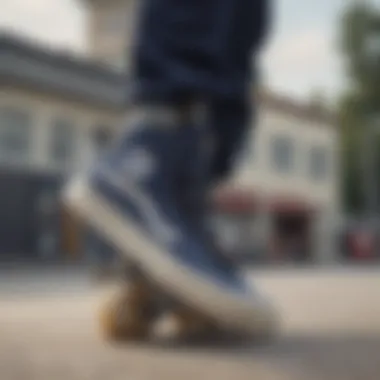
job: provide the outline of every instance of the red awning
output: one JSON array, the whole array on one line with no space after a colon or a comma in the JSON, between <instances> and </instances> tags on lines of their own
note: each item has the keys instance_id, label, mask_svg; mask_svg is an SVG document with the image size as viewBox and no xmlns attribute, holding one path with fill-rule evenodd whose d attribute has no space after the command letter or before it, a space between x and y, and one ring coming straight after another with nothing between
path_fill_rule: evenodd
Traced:
<instances>
[{"instance_id":1,"label":"red awning","mask_svg":"<svg viewBox=\"0 0 380 380\"><path fill-rule=\"evenodd\" d=\"M271 208L273 212L280 213L309 213L314 211L314 206L309 203L303 200L290 197L278 197L274 198L270 204L270 208Z\"/></svg>"},{"instance_id":2,"label":"red awning","mask_svg":"<svg viewBox=\"0 0 380 380\"><path fill-rule=\"evenodd\" d=\"M233 213L253 213L256 209L258 202L256 195L250 190L242 189L233 189L224 189L218 190L214 193L213 198L213 202L215 209L222 212Z\"/></svg>"},{"instance_id":3,"label":"red awning","mask_svg":"<svg viewBox=\"0 0 380 380\"><path fill-rule=\"evenodd\" d=\"M257 192L252 189L245 189L228 187L226 188L220 188L215 191L213 195L213 204L216 210L221 212L243 214L251 214L257 211L261 203L265 201ZM269 202L269 208L272 212L279 213L290 213L294 214L301 213L311 213L315 211L316 206L303 199L297 198L292 195L280 195L278 196L274 196Z\"/></svg>"}]
</instances>

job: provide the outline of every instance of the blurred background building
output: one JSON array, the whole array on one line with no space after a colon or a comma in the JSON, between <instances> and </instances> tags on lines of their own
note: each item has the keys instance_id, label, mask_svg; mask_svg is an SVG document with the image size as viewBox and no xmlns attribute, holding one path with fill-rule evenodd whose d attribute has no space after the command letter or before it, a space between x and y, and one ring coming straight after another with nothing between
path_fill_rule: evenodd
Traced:
<instances>
[{"instance_id":1,"label":"blurred background building","mask_svg":"<svg viewBox=\"0 0 380 380\"><path fill-rule=\"evenodd\" d=\"M87 35L88 49L86 58L74 58L5 33L0 38L0 256L25 256L31 258L81 257L83 252L81 226L66 213L59 201L59 190L67 176L88 166L120 126L128 110L128 55L133 27L135 2L124 0L87 0ZM228 182L215 191L215 211L212 220L225 244L235 253L254 256L258 260L331 262L336 259L336 229L340 216L339 180L340 176L338 135L333 116L318 106L300 102L262 90L257 96L261 107L257 126L250 135L236 171Z\"/></svg>"}]
</instances>

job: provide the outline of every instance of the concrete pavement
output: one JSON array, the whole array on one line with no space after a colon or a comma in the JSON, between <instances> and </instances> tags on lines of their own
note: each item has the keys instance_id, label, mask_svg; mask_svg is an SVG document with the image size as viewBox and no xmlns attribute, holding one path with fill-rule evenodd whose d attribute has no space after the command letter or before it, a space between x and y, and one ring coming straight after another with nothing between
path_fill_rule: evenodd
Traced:
<instances>
[{"instance_id":1,"label":"concrete pavement","mask_svg":"<svg viewBox=\"0 0 380 380\"><path fill-rule=\"evenodd\" d=\"M98 292L81 271L14 271L0 274L0 380L63 380L103 379L122 380L233 379L242 380L256 378L263 380L380 380L380 269L336 269L266 270L248 273L259 286L275 299L281 310L283 318L283 328L281 336L273 343L266 345L249 344L244 346L196 348L182 347L155 347L147 345L129 345L113 346L105 343L98 337L94 316L98 302Z\"/></svg>"}]
</instances>

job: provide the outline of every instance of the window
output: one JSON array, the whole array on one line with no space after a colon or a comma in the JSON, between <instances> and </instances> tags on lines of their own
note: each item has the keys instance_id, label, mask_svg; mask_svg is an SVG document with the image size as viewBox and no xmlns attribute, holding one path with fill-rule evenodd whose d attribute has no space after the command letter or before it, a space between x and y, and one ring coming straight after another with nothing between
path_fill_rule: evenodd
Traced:
<instances>
[{"instance_id":1,"label":"window","mask_svg":"<svg viewBox=\"0 0 380 380\"><path fill-rule=\"evenodd\" d=\"M32 137L31 132L31 119L29 113L13 108L0 108L0 159L13 161L28 162L30 158L31 150L31 141Z\"/></svg>"},{"instance_id":2,"label":"window","mask_svg":"<svg viewBox=\"0 0 380 380\"><path fill-rule=\"evenodd\" d=\"M310 177L316 180L322 180L327 177L328 167L328 155L327 150L323 147L312 147L310 151L309 166L309 173Z\"/></svg>"},{"instance_id":3,"label":"window","mask_svg":"<svg viewBox=\"0 0 380 380\"><path fill-rule=\"evenodd\" d=\"M290 172L294 166L294 146L293 142L289 137L283 136L278 136L273 138L271 146L271 150L270 155L271 163L274 168L277 172L286 173Z\"/></svg>"},{"instance_id":4,"label":"window","mask_svg":"<svg viewBox=\"0 0 380 380\"><path fill-rule=\"evenodd\" d=\"M52 128L51 142L50 149L50 157L53 159L54 163L60 166L70 166L73 162L75 154L75 126L69 119L59 118L54 121Z\"/></svg>"}]
</instances>

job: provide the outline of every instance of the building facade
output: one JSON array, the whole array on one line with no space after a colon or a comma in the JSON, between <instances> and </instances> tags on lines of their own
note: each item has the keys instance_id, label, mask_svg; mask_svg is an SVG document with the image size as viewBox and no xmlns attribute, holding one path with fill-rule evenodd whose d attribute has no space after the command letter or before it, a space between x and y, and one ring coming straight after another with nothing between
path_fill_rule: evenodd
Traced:
<instances>
[{"instance_id":1,"label":"building facade","mask_svg":"<svg viewBox=\"0 0 380 380\"><path fill-rule=\"evenodd\" d=\"M125 112L126 96L126 77L94 64L64 56L15 39L4 34L0 39L0 231L0 250L3 256L16 254L41 255L44 250L47 256L54 251L67 250L73 245L71 235L63 225L71 225L66 222L58 201L58 192L62 183L67 176L89 164L93 159L101 147L103 140L114 132ZM51 230L55 231L53 240Z\"/></svg>"},{"instance_id":2,"label":"building facade","mask_svg":"<svg viewBox=\"0 0 380 380\"><path fill-rule=\"evenodd\" d=\"M80 226L66 214L59 202L59 191L67 176L88 166L117 129L123 125L123 119L128 113L128 59L136 2L129 0L88 0L81 3L87 8L88 53L84 59L74 58L4 34L0 40L0 256L22 254L32 256L81 255ZM215 211L213 220L226 244L234 251L251 251L258 245L262 256L284 259L312 259L322 262L332 261L334 250L334 227L339 214L339 186L338 137L332 117L318 109L266 92L258 95L259 115L257 124L250 134L236 170L229 180L215 191Z\"/></svg>"},{"instance_id":3,"label":"building facade","mask_svg":"<svg viewBox=\"0 0 380 380\"><path fill-rule=\"evenodd\" d=\"M273 259L286 260L290 258L294 260L328 262L337 257L337 229L340 218L340 191L339 138L332 116L312 107L299 104L289 99L266 93L259 97L260 108L257 127L252 129L239 165L230 180L217 191L217 198L222 209L230 207L235 219L241 213L243 217L247 238L238 234L244 234L244 228L238 228L236 242L246 242L250 235L260 245L265 255L272 255Z\"/></svg>"}]
</instances>

